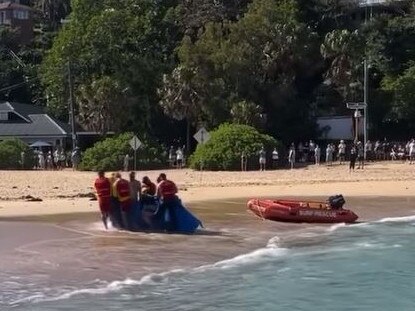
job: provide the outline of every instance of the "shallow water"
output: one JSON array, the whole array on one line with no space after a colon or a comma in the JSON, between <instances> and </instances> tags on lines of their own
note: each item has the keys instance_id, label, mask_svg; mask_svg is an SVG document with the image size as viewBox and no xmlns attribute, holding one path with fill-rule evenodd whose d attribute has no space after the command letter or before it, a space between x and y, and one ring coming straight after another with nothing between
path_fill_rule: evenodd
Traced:
<instances>
[{"instance_id":1,"label":"shallow water","mask_svg":"<svg viewBox=\"0 0 415 311\"><path fill-rule=\"evenodd\" d=\"M192 236L153 234L130 234L115 232L102 232L98 222L73 220L53 225L40 223L14 223L0 224L0 233L13 231L20 232L31 226L32 233L22 245L20 238L0 240L3 250L0 256L0 310L7 310L246 310L415 310L415 217L390 217L353 225L314 226L282 224L260 221L245 212L237 201L226 204L220 215L213 213L209 204L196 206L195 210L209 220L209 234ZM35 236L45 231L50 235L47 239Z\"/></svg>"}]
</instances>

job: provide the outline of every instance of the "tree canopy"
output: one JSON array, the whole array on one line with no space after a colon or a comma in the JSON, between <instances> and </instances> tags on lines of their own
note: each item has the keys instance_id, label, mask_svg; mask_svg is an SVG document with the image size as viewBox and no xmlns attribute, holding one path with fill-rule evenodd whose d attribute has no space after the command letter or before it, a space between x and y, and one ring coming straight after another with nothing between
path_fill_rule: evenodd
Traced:
<instances>
[{"instance_id":1,"label":"tree canopy","mask_svg":"<svg viewBox=\"0 0 415 311\"><path fill-rule=\"evenodd\" d=\"M150 0L58 0L32 0L23 2L35 8L36 38L30 46L18 46L14 29L0 26L0 91L0 99L30 102L46 106L52 114L66 122L68 118L68 73L70 67L73 78L77 121L87 129L103 133L132 131L170 144L174 139L190 137L190 132L200 126L213 128L225 122L248 124L285 142L311 138L316 135L315 117L319 115L336 115L349 113L345 108L345 101L363 101L363 59L369 62L369 99L371 130L373 135L394 135L384 132L384 124L397 121L409 129L415 118L412 86L415 57L415 14L410 1L374 10L370 18L365 19L365 10L357 6L344 6L341 1L297 0L217 0L213 1L183 0L154 1ZM24 66L11 55L10 50L23 62Z\"/></svg>"}]
</instances>

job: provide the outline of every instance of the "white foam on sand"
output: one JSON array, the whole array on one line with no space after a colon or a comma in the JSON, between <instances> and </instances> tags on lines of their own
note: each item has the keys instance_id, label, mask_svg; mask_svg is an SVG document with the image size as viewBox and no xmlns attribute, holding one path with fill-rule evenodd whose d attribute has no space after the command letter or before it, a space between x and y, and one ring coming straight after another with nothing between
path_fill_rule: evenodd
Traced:
<instances>
[{"instance_id":1,"label":"white foam on sand","mask_svg":"<svg viewBox=\"0 0 415 311\"><path fill-rule=\"evenodd\" d=\"M186 269L177 269L155 274L149 274L144 276L138 280L128 278L124 280L110 282L99 287L78 289L72 290L52 297L48 297L43 295L34 295L11 302L10 305L15 305L25 303L34 303L56 301L68 299L75 296L84 295L102 295L121 291L121 290L129 287L147 285L156 285L165 282L170 278L174 276L185 276L188 274L202 273L210 271L214 271L220 269L230 269L241 266L260 263L272 260L288 253L288 249L278 247L279 239L277 236L268 241L267 246L245 254L239 255L230 259L223 260L215 263L194 268Z\"/></svg>"}]
</instances>

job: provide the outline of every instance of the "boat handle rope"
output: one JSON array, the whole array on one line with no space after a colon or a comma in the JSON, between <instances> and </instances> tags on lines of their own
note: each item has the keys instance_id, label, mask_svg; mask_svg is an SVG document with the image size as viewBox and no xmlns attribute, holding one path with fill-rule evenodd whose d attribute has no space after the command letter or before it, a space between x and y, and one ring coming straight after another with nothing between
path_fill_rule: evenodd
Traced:
<instances>
[{"instance_id":1,"label":"boat handle rope","mask_svg":"<svg viewBox=\"0 0 415 311\"><path fill-rule=\"evenodd\" d=\"M260 215L261 220L263 220L264 222L265 219L259 205L259 199L257 199L256 202L257 209Z\"/></svg>"}]
</instances>

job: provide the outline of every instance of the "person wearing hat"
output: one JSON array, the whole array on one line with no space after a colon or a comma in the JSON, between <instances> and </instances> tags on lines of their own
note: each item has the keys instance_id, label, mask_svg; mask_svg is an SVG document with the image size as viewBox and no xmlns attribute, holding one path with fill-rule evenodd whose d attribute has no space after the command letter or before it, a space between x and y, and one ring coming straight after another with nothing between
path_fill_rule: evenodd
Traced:
<instances>
[{"instance_id":1,"label":"person wearing hat","mask_svg":"<svg viewBox=\"0 0 415 311\"><path fill-rule=\"evenodd\" d=\"M340 142L338 146L338 150L339 150L338 154L339 156L339 160L340 164L344 163L345 161L346 149L346 145L344 141L345 140L340 140Z\"/></svg>"}]
</instances>

